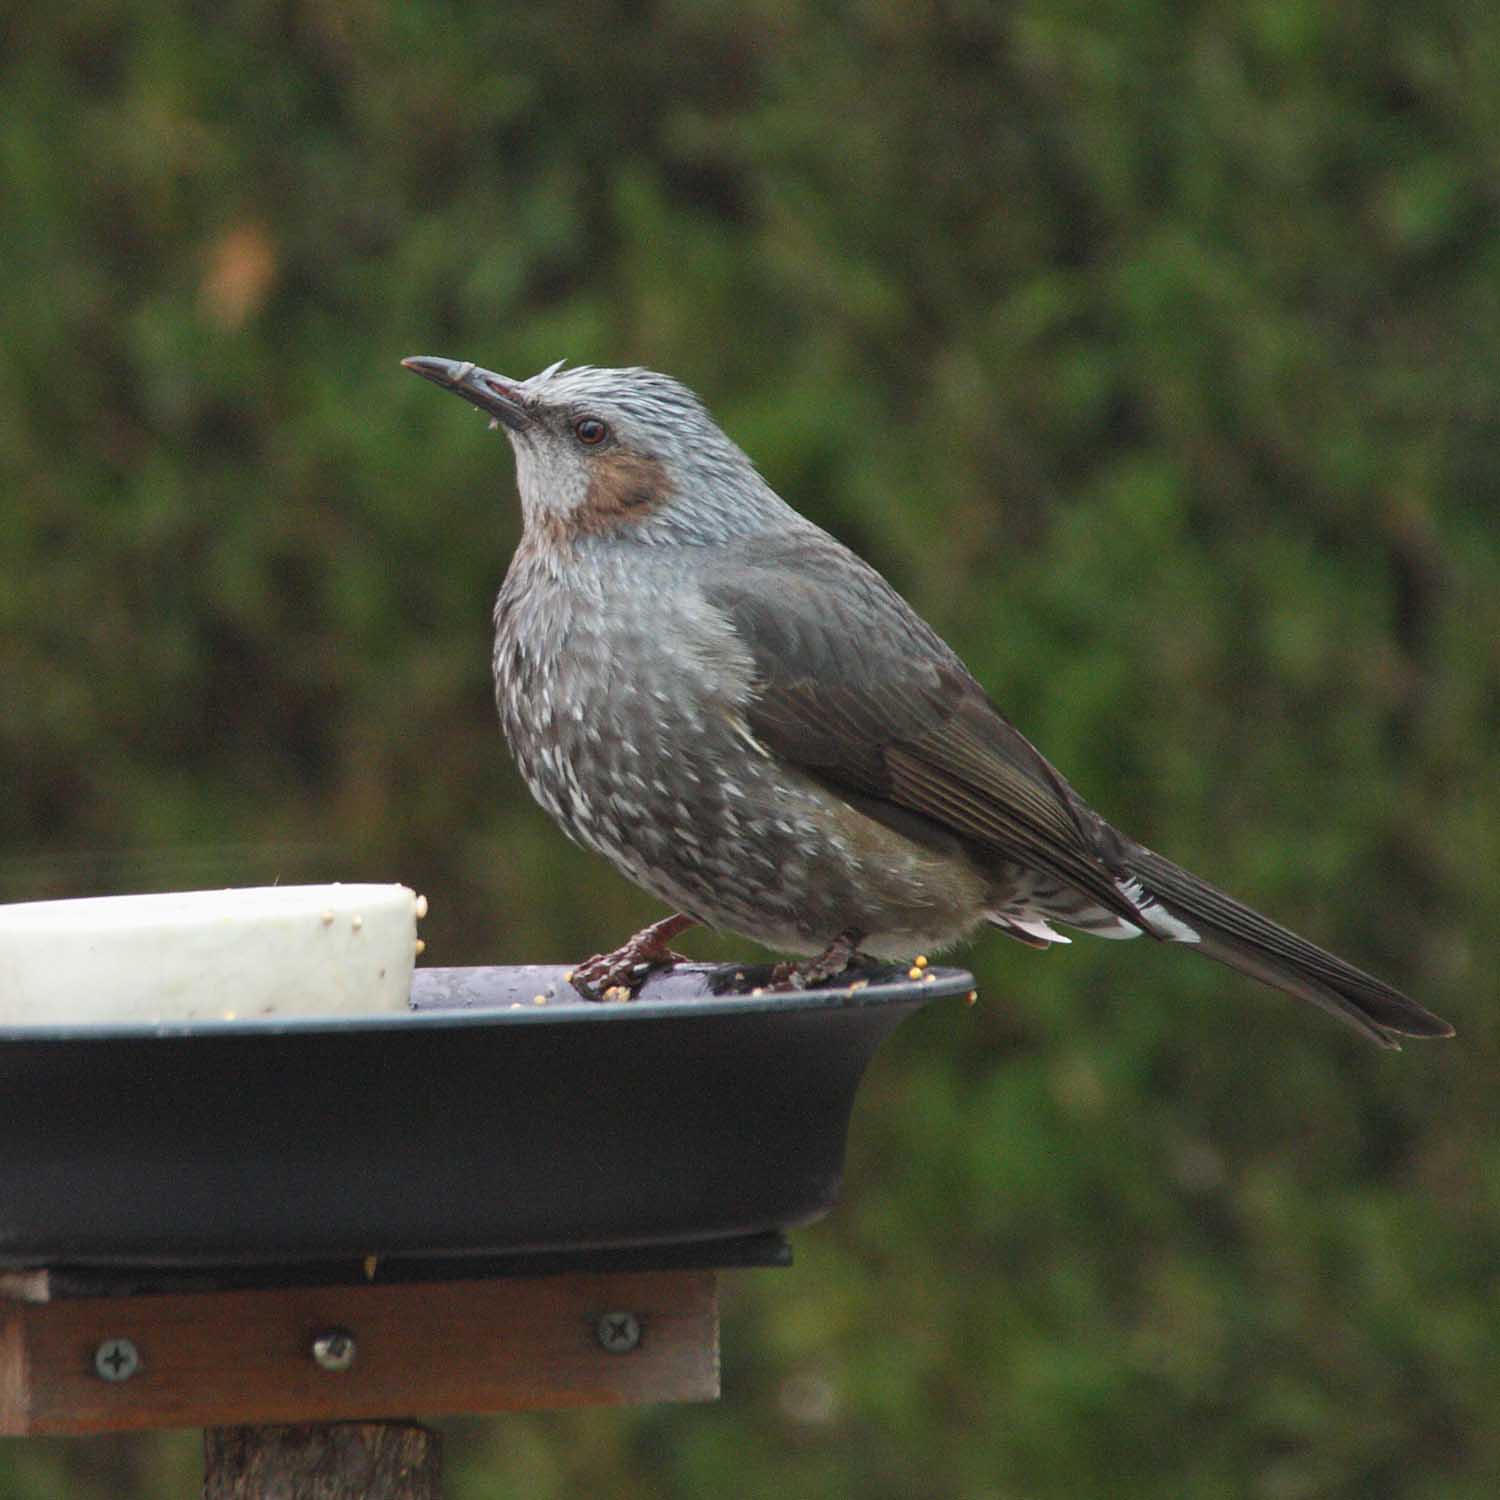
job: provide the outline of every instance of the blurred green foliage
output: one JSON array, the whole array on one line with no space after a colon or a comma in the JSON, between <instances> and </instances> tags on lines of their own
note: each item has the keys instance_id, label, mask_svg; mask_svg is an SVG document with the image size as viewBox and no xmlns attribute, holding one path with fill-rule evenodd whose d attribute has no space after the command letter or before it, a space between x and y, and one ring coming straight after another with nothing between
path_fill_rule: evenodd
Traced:
<instances>
[{"instance_id":1,"label":"blurred green foliage","mask_svg":"<svg viewBox=\"0 0 1500 1500\"><path fill-rule=\"evenodd\" d=\"M445 353L523 375L554 359L662 367L696 386L780 490L878 564L956 644L1001 703L1088 796L1131 831L1402 985L1460 1026L1461 1041L1384 1057L1317 1016L1177 952L1095 943L1040 956L992 939L967 953L986 998L909 1022L877 1062L858 1111L842 1208L798 1238L795 1270L728 1277L724 1400L718 1407L534 1416L452 1426L454 1498L767 1494L989 1500L1154 1496L1478 1500L1500 1489L1500 1138L1495 1122L1500 726L1500 9L1464 0L1207 0L515 2L24 0L0 14L0 684L0 899L259 881L399 877L431 894L430 957L448 963L565 959L605 946L660 909L558 835L526 797L497 735L488 681L488 609L517 529L509 455L479 419L397 368L406 353ZM187 1437L0 1447L0 1500L189 1494L196 1462ZM702 938L695 953L742 954L742 942Z\"/></svg>"}]
</instances>

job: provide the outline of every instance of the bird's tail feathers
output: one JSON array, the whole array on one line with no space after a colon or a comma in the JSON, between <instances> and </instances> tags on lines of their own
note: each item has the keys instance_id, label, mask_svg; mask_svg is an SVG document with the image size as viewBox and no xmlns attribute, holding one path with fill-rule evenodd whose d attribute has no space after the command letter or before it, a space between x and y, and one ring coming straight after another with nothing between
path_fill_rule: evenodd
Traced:
<instances>
[{"instance_id":1,"label":"bird's tail feathers","mask_svg":"<svg viewBox=\"0 0 1500 1500\"><path fill-rule=\"evenodd\" d=\"M1452 1026L1390 986L1265 917L1149 849L1136 845L1126 858L1129 870L1149 897L1196 933L1195 951L1323 1009L1384 1047L1399 1049L1399 1037L1451 1037Z\"/></svg>"}]
</instances>

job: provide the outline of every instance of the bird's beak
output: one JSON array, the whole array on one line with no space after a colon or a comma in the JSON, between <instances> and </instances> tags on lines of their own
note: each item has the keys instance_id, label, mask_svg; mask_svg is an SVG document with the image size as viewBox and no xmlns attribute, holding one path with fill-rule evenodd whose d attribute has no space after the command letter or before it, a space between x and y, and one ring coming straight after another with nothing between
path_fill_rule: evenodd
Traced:
<instances>
[{"instance_id":1,"label":"bird's beak","mask_svg":"<svg viewBox=\"0 0 1500 1500\"><path fill-rule=\"evenodd\" d=\"M516 383L466 361L462 362L435 356L412 356L401 361L404 367L437 384L453 391L512 430L518 432L528 427L532 420L517 392Z\"/></svg>"}]
</instances>

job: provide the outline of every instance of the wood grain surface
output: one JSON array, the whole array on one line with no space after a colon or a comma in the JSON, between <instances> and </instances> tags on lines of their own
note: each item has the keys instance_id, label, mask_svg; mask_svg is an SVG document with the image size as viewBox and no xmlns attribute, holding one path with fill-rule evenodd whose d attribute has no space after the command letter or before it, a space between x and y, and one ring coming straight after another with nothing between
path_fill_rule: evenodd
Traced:
<instances>
[{"instance_id":1,"label":"wood grain surface","mask_svg":"<svg viewBox=\"0 0 1500 1500\"><path fill-rule=\"evenodd\" d=\"M25 1302L0 1298L0 1434L81 1433L145 1428L322 1422L574 1406L716 1399L718 1392L718 1328L715 1272L657 1271L394 1285L338 1286ZM95 1369L95 1353L106 1340L128 1338L139 1353L140 1368L126 1381L108 1382ZM329 1328L350 1332L356 1351L348 1369L322 1369L311 1356L314 1339ZM641 1333L636 1347L613 1353L599 1342L599 1319L621 1311L633 1314Z\"/></svg>"}]
</instances>

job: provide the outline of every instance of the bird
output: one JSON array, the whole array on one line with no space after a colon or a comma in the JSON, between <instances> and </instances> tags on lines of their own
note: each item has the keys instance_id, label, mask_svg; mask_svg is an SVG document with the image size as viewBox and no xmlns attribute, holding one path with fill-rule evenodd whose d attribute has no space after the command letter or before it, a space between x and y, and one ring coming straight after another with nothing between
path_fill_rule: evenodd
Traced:
<instances>
[{"instance_id":1,"label":"bird","mask_svg":"<svg viewBox=\"0 0 1500 1500\"><path fill-rule=\"evenodd\" d=\"M819 984L858 960L903 959L948 948L987 926L1034 949L1070 942L1070 932L1112 939L1148 937L1188 949L1320 1008L1382 1046L1453 1034L1453 1027L1393 987L1283 927L1111 826L1004 715L955 653L874 568L782 499L687 386L652 369L556 364L521 380L448 357L410 356L402 365L477 407L512 446L523 530L495 604L494 685L502 726L529 791L569 836L671 907L674 913L574 970L574 987L590 998L627 996L650 969L679 959L667 944L694 924L735 932L799 961L778 971L786 983Z\"/></svg>"}]
</instances>

